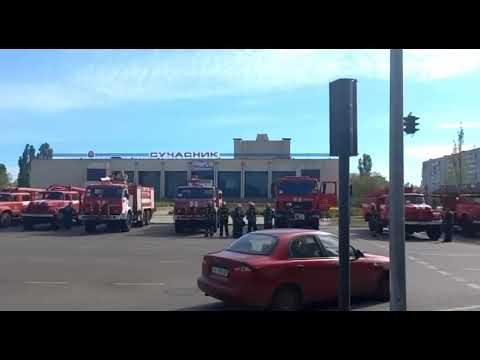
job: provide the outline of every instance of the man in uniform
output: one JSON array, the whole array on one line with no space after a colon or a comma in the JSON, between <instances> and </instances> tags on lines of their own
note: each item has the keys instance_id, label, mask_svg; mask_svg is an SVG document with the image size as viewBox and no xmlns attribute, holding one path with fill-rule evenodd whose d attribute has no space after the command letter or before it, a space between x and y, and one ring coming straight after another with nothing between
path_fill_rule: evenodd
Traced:
<instances>
[{"instance_id":1,"label":"man in uniform","mask_svg":"<svg viewBox=\"0 0 480 360\"><path fill-rule=\"evenodd\" d=\"M72 202L68 202L70 203L63 209L63 224L65 228L65 229L70 230L72 226L73 220L73 216L74 210L72 204Z\"/></svg>"},{"instance_id":2,"label":"man in uniform","mask_svg":"<svg viewBox=\"0 0 480 360\"><path fill-rule=\"evenodd\" d=\"M220 238L221 237L223 236L223 231L225 228L225 234L227 238L229 235L228 222L230 213L228 208L226 205L228 204L224 201L218 211L219 219Z\"/></svg>"},{"instance_id":3,"label":"man in uniform","mask_svg":"<svg viewBox=\"0 0 480 360\"><path fill-rule=\"evenodd\" d=\"M238 238L242 236L243 234L243 227L245 224L243 219L245 215L244 214L240 203L237 206L231 214L233 223L233 238Z\"/></svg>"},{"instance_id":4,"label":"man in uniform","mask_svg":"<svg viewBox=\"0 0 480 360\"><path fill-rule=\"evenodd\" d=\"M210 200L207 205L207 226L206 230L205 237L213 237L214 233L216 233L216 220L217 222L216 216L217 218L216 210L213 206L212 202Z\"/></svg>"},{"instance_id":5,"label":"man in uniform","mask_svg":"<svg viewBox=\"0 0 480 360\"><path fill-rule=\"evenodd\" d=\"M247 232L256 231L257 231L256 218L256 210L255 205L253 202L249 202L249 207L246 212L247 221L248 223Z\"/></svg>"},{"instance_id":6,"label":"man in uniform","mask_svg":"<svg viewBox=\"0 0 480 360\"><path fill-rule=\"evenodd\" d=\"M273 225L273 219L275 216L274 211L269 203L267 203L264 212L264 229L272 229Z\"/></svg>"},{"instance_id":7,"label":"man in uniform","mask_svg":"<svg viewBox=\"0 0 480 360\"><path fill-rule=\"evenodd\" d=\"M443 242L451 242L452 240L453 226L454 219L454 215L451 209L447 207L447 209L443 223L444 231L444 238Z\"/></svg>"}]
</instances>

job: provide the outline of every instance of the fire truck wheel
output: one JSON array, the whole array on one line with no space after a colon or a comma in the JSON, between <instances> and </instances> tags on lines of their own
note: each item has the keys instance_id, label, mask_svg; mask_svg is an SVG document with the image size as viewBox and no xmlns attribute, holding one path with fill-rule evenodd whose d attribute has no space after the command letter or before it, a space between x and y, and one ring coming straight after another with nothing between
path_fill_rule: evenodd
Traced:
<instances>
[{"instance_id":1,"label":"fire truck wheel","mask_svg":"<svg viewBox=\"0 0 480 360\"><path fill-rule=\"evenodd\" d=\"M131 228L132 222L132 214L130 213L128 213L127 218L127 220L122 221L121 226L121 231L124 232L129 232Z\"/></svg>"},{"instance_id":2,"label":"fire truck wheel","mask_svg":"<svg viewBox=\"0 0 480 360\"><path fill-rule=\"evenodd\" d=\"M85 231L88 233L92 233L96 232L96 223L92 222L85 222Z\"/></svg>"},{"instance_id":3,"label":"fire truck wheel","mask_svg":"<svg viewBox=\"0 0 480 360\"><path fill-rule=\"evenodd\" d=\"M175 224L175 233L183 233L184 228L183 225L177 222Z\"/></svg>"},{"instance_id":4,"label":"fire truck wheel","mask_svg":"<svg viewBox=\"0 0 480 360\"><path fill-rule=\"evenodd\" d=\"M5 212L1 214L0 219L0 227L7 227L11 225L11 215L9 213Z\"/></svg>"},{"instance_id":5,"label":"fire truck wheel","mask_svg":"<svg viewBox=\"0 0 480 360\"><path fill-rule=\"evenodd\" d=\"M436 241L440 238L441 234L441 230L439 229L429 229L428 231L427 229L427 234L430 240Z\"/></svg>"},{"instance_id":6,"label":"fire truck wheel","mask_svg":"<svg viewBox=\"0 0 480 360\"><path fill-rule=\"evenodd\" d=\"M31 221L29 220L23 219L23 228L25 231L29 231L33 230L33 225Z\"/></svg>"}]
</instances>

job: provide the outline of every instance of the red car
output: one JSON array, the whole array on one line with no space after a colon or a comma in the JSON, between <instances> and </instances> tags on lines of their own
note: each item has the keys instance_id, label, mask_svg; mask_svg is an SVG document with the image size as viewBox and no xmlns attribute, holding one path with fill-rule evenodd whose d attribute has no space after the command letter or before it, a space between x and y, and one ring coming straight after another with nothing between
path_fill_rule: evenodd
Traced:
<instances>
[{"instance_id":1,"label":"red car","mask_svg":"<svg viewBox=\"0 0 480 360\"><path fill-rule=\"evenodd\" d=\"M202 274L197 281L198 287L207 295L228 303L262 307L277 310L296 310L301 308L303 304L336 301L339 272L338 241L334 235L322 231L295 229L276 229L253 232L245 235L235 241L225 250L208 254L203 259ZM352 247L351 252L351 297L372 298L382 301L389 301L389 257L364 253Z\"/></svg>"}]
</instances>

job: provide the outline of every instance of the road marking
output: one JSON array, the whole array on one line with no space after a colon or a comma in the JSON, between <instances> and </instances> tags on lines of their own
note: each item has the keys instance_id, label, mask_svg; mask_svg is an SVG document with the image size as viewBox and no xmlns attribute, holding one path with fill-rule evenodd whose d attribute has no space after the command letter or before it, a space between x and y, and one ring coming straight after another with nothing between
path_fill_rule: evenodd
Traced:
<instances>
[{"instance_id":1,"label":"road marking","mask_svg":"<svg viewBox=\"0 0 480 360\"><path fill-rule=\"evenodd\" d=\"M452 276L452 274L445 271L438 271L438 273L442 274L440 275L448 276Z\"/></svg>"},{"instance_id":2,"label":"road marking","mask_svg":"<svg viewBox=\"0 0 480 360\"><path fill-rule=\"evenodd\" d=\"M480 308L480 305L476 305L474 306L463 307L455 308L446 309L440 310L436 310L439 311L454 311L471 310Z\"/></svg>"},{"instance_id":3,"label":"road marking","mask_svg":"<svg viewBox=\"0 0 480 360\"><path fill-rule=\"evenodd\" d=\"M417 261L418 264L424 265L428 265L428 263L424 261Z\"/></svg>"},{"instance_id":4,"label":"road marking","mask_svg":"<svg viewBox=\"0 0 480 360\"><path fill-rule=\"evenodd\" d=\"M26 281L28 282L24 282L24 284L29 285L65 285L69 283L67 282L58 282L40 281Z\"/></svg>"},{"instance_id":5,"label":"road marking","mask_svg":"<svg viewBox=\"0 0 480 360\"><path fill-rule=\"evenodd\" d=\"M470 283L466 285L468 286L475 289L480 289L480 285L474 284L475 283Z\"/></svg>"},{"instance_id":6,"label":"road marking","mask_svg":"<svg viewBox=\"0 0 480 360\"><path fill-rule=\"evenodd\" d=\"M438 268L432 265L427 265L426 267L433 270L438 270Z\"/></svg>"},{"instance_id":7,"label":"road marking","mask_svg":"<svg viewBox=\"0 0 480 360\"><path fill-rule=\"evenodd\" d=\"M459 277L453 277L454 280L458 282L465 282L467 281L463 278Z\"/></svg>"},{"instance_id":8,"label":"road marking","mask_svg":"<svg viewBox=\"0 0 480 360\"><path fill-rule=\"evenodd\" d=\"M155 262L159 263L185 263L185 261L183 260L159 260Z\"/></svg>"},{"instance_id":9,"label":"road marking","mask_svg":"<svg viewBox=\"0 0 480 360\"><path fill-rule=\"evenodd\" d=\"M408 258L413 261L417 260L416 259L415 257L409 256Z\"/></svg>"},{"instance_id":10,"label":"road marking","mask_svg":"<svg viewBox=\"0 0 480 360\"><path fill-rule=\"evenodd\" d=\"M478 254L470 254L466 253L462 254L455 254L433 253L422 253L418 255L431 256L437 256L456 257L480 257L480 255Z\"/></svg>"},{"instance_id":11,"label":"road marking","mask_svg":"<svg viewBox=\"0 0 480 360\"><path fill-rule=\"evenodd\" d=\"M131 283L117 282L119 283L114 283L111 285L118 286L163 286L166 284L162 283Z\"/></svg>"},{"instance_id":12,"label":"road marking","mask_svg":"<svg viewBox=\"0 0 480 360\"><path fill-rule=\"evenodd\" d=\"M480 268L466 268L463 270L468 271L480 271Z\"/></svg>"}]
</instances>

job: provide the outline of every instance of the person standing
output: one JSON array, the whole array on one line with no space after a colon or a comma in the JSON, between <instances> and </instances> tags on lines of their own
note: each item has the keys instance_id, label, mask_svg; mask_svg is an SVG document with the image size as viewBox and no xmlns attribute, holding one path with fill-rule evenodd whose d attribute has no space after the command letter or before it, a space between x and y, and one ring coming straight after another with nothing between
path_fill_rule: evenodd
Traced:
<instances>
[{"instance_id":1,"label":"person standing","mask_svg":"<svg viewBox=\"0 0 480 360\"><path fill-rule=\"evenodd\" d=\"M212 237L216 233L217 215L216 209L213 206L213 205L211 201L209 201L207 205L207 226L205 234L205 237Z\"/></svg>"},{"instance_id":2,"label":"person standing","mask_svg":"<svg viewBox=\"0 0 480 360\"><path fill-rule=\"evenodd\" d=\"M443 242L451 242L452 240L453 229L454 217L453 211L449 208L447 208L444 219L443 223L444 231L444 238Z\"/></svg>"},{"instance_id":3,"label":"person standing","mask_svg":"<svg viewBox=\"0 0 480 360\"><path fill-rule=\"evenodd\" d=\"M229 238L229 234L228 223L230 213L226 202L223 202L221 206L218 211L219 223L219 232L220 230L219 236L222 237L223 235L223 231L225 228L225 236Z\"/></svg>"},{"instance_id":4,"label":"person standing","mask_svg":"<svg viewBox=\"0 0 480 360\"><path fill-rule=\"evenodd\" d=\"M249 202L249 207L246 212L247 221L248 223L247 232L256 231L257 231L256 216L257 215L255 205L253 202Z\"/></svg>"},{"instance_id":5,"label":"person standing","mask_svg":"<svg viewBox=\"0 0 480 360\"><path fill-rule=\"evenodd\" d=\"M63 209L63 224L65 228L65 229L70 230L72 226L73 220L74 211L72 202L68 202L70 203Z\"/></svg>"},{"instance_id":6,"label":"person standing","mask_svg":"<svg viewBox=\"0 0 480 360\"><path fill-rule=\"evenodd\" d=\"M272 229L273 227L273 219L275 216L274 211L269 203L267 203L264 212L264 229Z\"/></svg>"},{"instance_id":7,"label":"person standing","mask_svg":"<svg viewBox=\"0 0 480 360\"><path fill-rule=\"evenodd\" d=\"M231 215L233 223L233 238L238 238L242 236L243 234L243 226L245 226L244 220L243 219L245 215L244 214L242 209L241 204L238 204L236 208L234 210Z\"/></svg>"}]
</instances>

